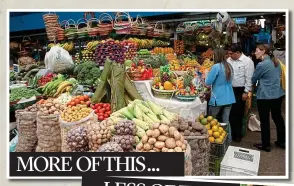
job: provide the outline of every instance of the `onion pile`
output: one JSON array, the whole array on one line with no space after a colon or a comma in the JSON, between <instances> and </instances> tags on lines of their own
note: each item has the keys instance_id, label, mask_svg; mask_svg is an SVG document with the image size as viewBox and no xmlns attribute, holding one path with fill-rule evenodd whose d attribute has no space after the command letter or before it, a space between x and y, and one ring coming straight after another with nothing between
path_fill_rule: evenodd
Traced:
<instances>
[{"instance_id":1,"label":"onion pile","mask_svg":"<svg viewBox=\"0 0 294 186\"><path fill-rule=\"evenodd\" d=\"M97 45L96 52L95 50L96 59L96 63L101 66L104 66L105 61L107 58L107 56L110 60L115 61L122 64L124 63L124 53L128 50L122 45L121 45L119 41L115 41L115 40L110 39Z\"/></svg>"},{"instance_id":2,"label":"onion pile","mask_svg":"<svg viewBox=\"0 0 294 186\"><path fill-rule=\"evenodd\" d=\"M133 60L137 53L137 44L131 41L125 40L121 42L121 44L126 50L124 54L125 61L126 60Z\"/></svg>"}]
</instances>

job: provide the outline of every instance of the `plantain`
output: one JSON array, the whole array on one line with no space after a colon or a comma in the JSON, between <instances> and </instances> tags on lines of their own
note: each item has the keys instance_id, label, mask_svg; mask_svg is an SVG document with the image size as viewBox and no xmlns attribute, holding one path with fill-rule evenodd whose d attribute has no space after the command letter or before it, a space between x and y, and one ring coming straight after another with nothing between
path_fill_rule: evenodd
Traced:
<instances>
[{"instance_id":1,"label":"plantain","mask_svg":"<svg viewBox=\"0 0 294 186\"><path fill-rule=\"evenodd\" d=\"M72 84L66 81L62 83L58 88L55 94L58 95L62 92L62 90L68 86L71 86Z\"/></svg>"},{"instance_id":2,"label":"plantain","mask_svg":"<svg viewBox=\"0 0 294 186\"><path fill-rule=\"evenodd\" d=\"M73 86L67 86L66 88L66 92L70 92L70 91L72 87Z\"/></svg>"}]
</instances>

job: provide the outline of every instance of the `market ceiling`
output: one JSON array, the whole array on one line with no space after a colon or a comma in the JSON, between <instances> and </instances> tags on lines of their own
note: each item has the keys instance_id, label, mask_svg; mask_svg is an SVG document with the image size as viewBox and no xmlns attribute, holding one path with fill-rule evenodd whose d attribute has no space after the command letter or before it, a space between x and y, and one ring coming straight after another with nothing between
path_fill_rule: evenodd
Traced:
<instances>
[{"instance_id":1,"label":"market ceiling","mask_svg":"<svg viewBox=\"0 0 294 186\"><path fill-rule=\"evenodd\" d=\"M216 12L130 12L130 17L135 17L138 15L145 17L152 22L161 21L165 23L173 23L203 19L215 19L216 15ZM43 13L44 14L48 12L10 12L10 32L14 32L34 30L43 29L45 28L44 22L42 18ZM60 21L72 19L75 21L80 20L78 19L83 18L84 12L58 12L59 20ZM241 17L259 16L269 14L276 14L278 13L260 12L234 12L229 14L233 17L238 17L243 16ZM96 12L94 16L99 17L101 12ZM111 16L115 16L114 12L108 12Z\"/></svg>"}]
</instances>

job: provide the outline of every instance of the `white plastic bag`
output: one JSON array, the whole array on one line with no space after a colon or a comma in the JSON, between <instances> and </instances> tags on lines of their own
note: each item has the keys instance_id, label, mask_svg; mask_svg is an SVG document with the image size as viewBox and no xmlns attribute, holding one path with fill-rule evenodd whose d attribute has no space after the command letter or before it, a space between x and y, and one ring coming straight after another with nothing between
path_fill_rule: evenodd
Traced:
<instances>
[{"instance_id":1,"label":"white plastic bag","mask_svg":"<svg viewBox=\"0 0 294 186\"><path fill-rule=\"evenodd\" d=\"M10 152L15 152L16 147L18 142L18 131L14 129L12 132L14 135L15 133L15 137L11 140L9 144Z\"/></svg>"},{"instance_id":2,"label":"white plastic bag","mask_svg":"<svg viewBox=\"0 0 294 186\"><path fill-rule=\"evenodd\" d=\"M74 64L72 58L68 52L66 50L59 46L53 46L50 50L50 51L46 53L44 62L47 69L51 70L56 73L60 73L65 71L71 68Z\"/></svg>"},{"instance_id":3,"label":"white plastic bag","mask_svg":"<svg viewBox=\"0 0 294 186\"><path fill-rule=\"evenodd\" d=\"M261 131L260 122L256 117L256 116L255 114L251 114L249 120L248 124L248 128L252 131Z\"/></svg>"}]
</instances>

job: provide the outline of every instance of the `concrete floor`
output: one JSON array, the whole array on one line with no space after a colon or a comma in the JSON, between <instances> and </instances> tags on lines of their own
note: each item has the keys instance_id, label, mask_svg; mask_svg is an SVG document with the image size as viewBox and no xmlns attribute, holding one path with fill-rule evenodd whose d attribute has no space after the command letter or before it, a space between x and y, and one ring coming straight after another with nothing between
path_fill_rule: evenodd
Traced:
<instances>
[{"instance_id":1,"label":"concrete floor","mask_svg":"<svg viewBox=\"0 0 294 186\"><path fill-rule=\"evenodd\" d=\"M276 128L274 123L271 119L271 136L272 148L271 152L261 152L260 162L259 169L259 175L262 176L285 176L286 174L285 159L286 158L285 154L285 150L279 148L274 145L274 143L276 140ZM237 146L250 149L256 149L253 145L261 140L261 136L260 132L252 132L248 130L246 135L243 139L241 143L232 142L231 145L233 146ZM257 118L259 118L258 114L257 109L253 108L251 112L257 116ZM282 113L285 120L285 104L283 103L282 109Z\"/></svg>"}]
</instances>

